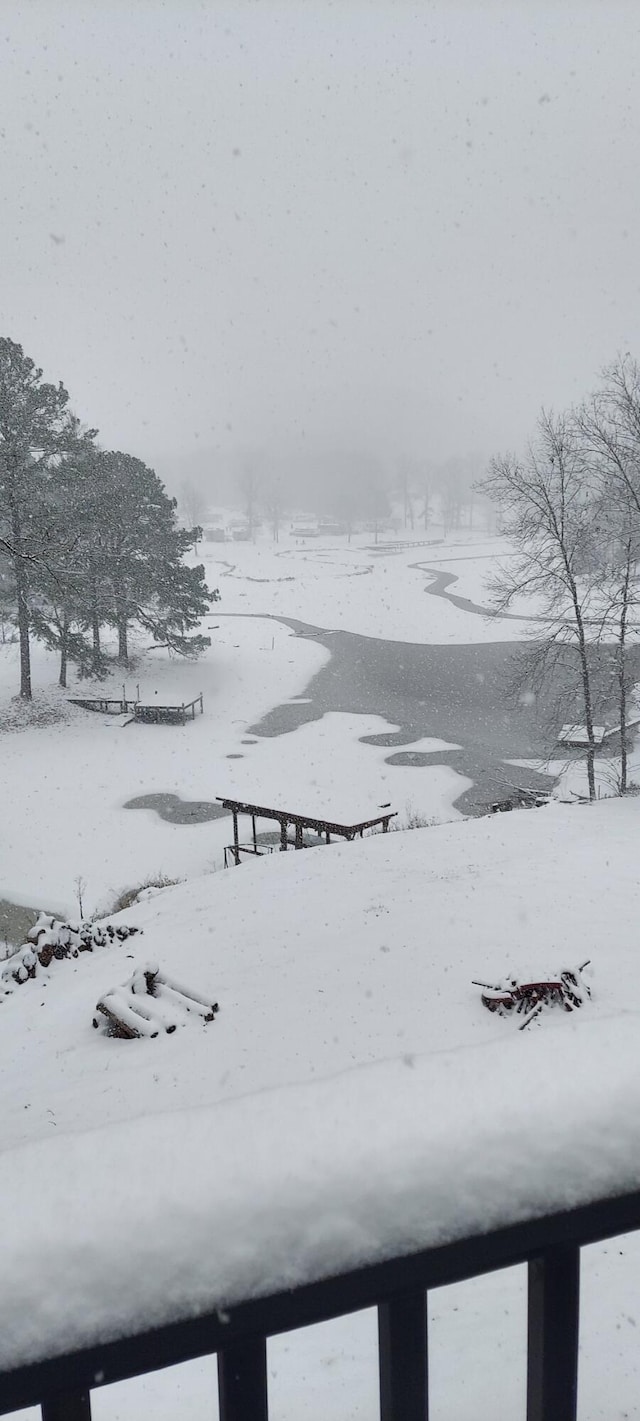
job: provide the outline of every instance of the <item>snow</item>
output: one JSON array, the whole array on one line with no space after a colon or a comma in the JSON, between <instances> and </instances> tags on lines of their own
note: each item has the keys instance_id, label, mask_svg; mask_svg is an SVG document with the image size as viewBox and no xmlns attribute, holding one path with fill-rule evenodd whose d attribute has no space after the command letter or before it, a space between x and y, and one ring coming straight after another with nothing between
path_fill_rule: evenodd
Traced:
<instances>
[{"instance_id":1,"label":"snow","mask_svg":"<svg viewBox=\"0 0 640 1421\"><path fill-rule=\"evenodd\" d=\"M484 616L453 604L447 597L427 594L434 581L431 570L454 576L446 591L490 610L486 582L510 552L505 540L467 532L455 534L446 544L441 533L435 532L374 543L359 535L350 545L345 538L317 541L283 537L277 547L267 542L226 545L202 544L198 555L206 566L209 580L220 587L222 599L214 620L231 612L244 615L264 612L267 602L271 615L288 617L320 627L407 642L447 644L492 642L524 637L537 625L528 619L538 609L530 603L512 608L515 614L523 613L523 621Z\"/></svg>"},{"instance_id":2,"label":"snow","mask_svg":"<svg viewBox=\"0 0 640 1421\"><path fill-rule=\"evenodd\" d=\"M3 1197L12 1200L10 1236L1 1248L5 1303L0 1308L0 1360L6 1364L108 1338L298 1284L339 1271L625 1188L635 1188L640 1167L638 1019L597 1022L570 1033L563 1022L545 1036L497 1041L432 1059L410 1056L350 1071L321 1082L266 1091L213 1108L162 1115L30 1145L0 1160Z\"/></svg>"},{"instance_id":3,"label":"snow","mask_svg":"<svg viewBox=\"0 0 640 1421\"><path fill-rule=\"evenodd\" d=\"M486 1227L635 1185L640 1167L640 1053L637 1008L622 986L635 970L639 897L634 848L640 810L634 800L583 808L560 806L282 856L171 888L125 915L145 936L53 966L46 980L27 981L2 1006L2 1074L13 1083L4 1113L0 1180L13 1224L0 1238L0 1363L8 1365L257 1294ZM115 980L128 975L140 949L186 985L221 1002L216 1021L150 1042L104 1040L90 1026L96 999ZM552 1012L525 1034L485 1011L470 980L511 973L538 979L591 955L593 1000L579 1013Z\"/></svg>"},{"instance_id":4,"label":"snow","mask_svg":"<svg viewBox=\"0 0 640 1421\"><path fill-rule=\"evenodd\" d=\"M68 705L73 695L123 695L123 674L115 669L107 683L74 682L66 693L56 687L57 660L37 644L33 648L35 703L30 709L14 699L18 678L17 646L0 645L0 724L9 732L3 735L3 791L12 819L0 824L0 898L68 915L77 914L75 879L86 880L85 907L106 910L122 889L163 874L176 879L219 865L230 833L227 822L169 824L152 809L125 809L128 800L154 793L174 793L189 801L212 801L241 784L251 801L281 803L284 786L294 785L297 804L340 802L340 816L350 822L390 799L401 819L415 815L435 822L459 817L452 804L471 784L447 766L387 765L392 750L436 752L448 744L434 737L392 748L362 744L363 737L397 730L379 716L329 714L286 735L261 738L255 746L244 745L252 726L277 704L308 705L308 682L330 660L327 648L272 619L279 615L401 640L479 641L520 633L520 623L490 621L422 593L428 578L410 565L430 551L417 540L396 551L340 543L311 550L292 539L275 549L270 543L202 546L210 586L220 583L223 598L201 625L213 640L210 650L195 664L138 648L139 662L125 680L125 693L146 703L183 703L204 692L204 714L185 726L125 726L126 717L97 714ZM483 581L505 550L500 540L473 542L468 538L457 545L436 544L435 551L459 577L464 594L484 598ZM224 575L230 556L235 560L233 575Z\"/></svg>"},{"instance_id":5,"label":"snow","mask_svg":"<svg viewBox=\"0 0 640 1421\"><path fill-rule=\"evenodd\" d=\"M557 737L557 743L585 747L590 743L587 727L579 724L569 723L562 725ZM595 725L592 728L593 744L601 745L605 737L607 730L605 726Z\"/></svg>"},{"instance_id":6,"label":"snow","mask_svg":"<svg viewBox=\"0 0 640 1421\"><path fill-rule=\"evenodd\" d=\"M422 768L388 766L387 757L398 750L434 752L453 747L435 737L395 746L364 744L365 737L393 735L399 728L380 717L330 712L290 733L286 736L286 770L283 765L283 747L279 739L262 739L252 750L251 761L228 762L221 775L219 795L269 807L281 808L350 825L378 817L387 803L402 816L414 802L424 803L426 790L429 818L454 819L461 817L452 807L452 801L472 783L446 766L429 766L427 782ZM275 827L265 821L257 827L264 829ZM230 828L228 823L225 832L228 841Z\"/></svg>"},{"instance_id":7,"label":"snow","mask_svg":"<svg viewBox=\"0 0 640 1421\"><path fill-rule=\"evenodd\" d=\"M0 647L0 718L3 728L2 896L77 918L76 878L86 879L85 909L112 902L116 891L162 873L187 881L174 888L152 889L115 921L144 928L144 936L50 965L0 1003L3 1096L0 1180L12 1227L0 1230L0 1365L5 1366L324 1273L637 1183L640 1155L637 975L637 800L539 809L469 823L451 807L468 782L447 766L387 763L398 751L435 757L453 747L429 734L398 745L398 727L380 715L330 712L317 718L309 683L329 661L328 649L273 618L401 641L463 643L522 638L536 623L490 619L425 592L437 571L458 577L446 590L480 605L505 544L464 534L448 545L415 536L402 548L336 542L204 545L209 580L224 596L209 618L213 647L194 665L142 651L126 694L179 703L204 691L205 714L184 727L134 727L71 707L55 686L55 659L34 649L35 708L15 701L16 647ZM518 1269L430 1296L431 1399L443 1421L485 1421L523 1409L526 1282ZM246 862L239 871L217 872L231 820L176 824L126 802L154 792L197 803L224 794L352 819L390 802L400 821L436 820L437 827ZM362 1314L269 1343L271 1411L283 1421L359 1420L377 1415L375 1315ZM612 1384L621 1415L636 1408L638 1368L634 1338L639 1241L633 1236L583 1253L581 1421L611 1415ZM143 1041L113 1041L91 1027L98 999L150 960L187 990L221 1004L216 1020ZM208 1416L215 1407L214 1363L205 1359L165 1374L96 1391L92 1405L97 1421L131 1421L140 1414ZM543 979L588 956L592 1000L570 1016L552 1010L525 1032L485 1011L471 979ZM561 796L584 792L584 761L557 761ZM252 729L277 704L291 708L287 734L256 736ZM611 793L618 768L614 758L595 762L600 791ZM115 672L103 693L121 695L121 676ZM640 759L631 756L630 778L640 779Z\"/></svg>"},{"instance_id":8,"label":"snow","mask_svg":"<svg viewBox=\"0 0 640 1421\"><path fill-rule=\"evenodd\" d=\"M285 697L303 691L311 676L328 660L328 653L318 643L296 638L280 624L251 620L241 626L229 621L222 625L207 656L194 664L168 659L165 653L149 653L135 674L143 698L183 699L204 691L205 713L183 726L123 727L121 719L69 707L63 692L56 699L64 718L55 724L31 726L3 735L3 792L12 816L0 823L0 896L77 916L74 881L80 874L87 883L86 904L93 910L108 903L124 887L164 872L175 878L207 869L225 838L222 825L168 825L154 812L124 809L126 801L146 793L173 792L188 800L215 800L226 753L239 750L250 725ZM16 648L0 647L0 688L16 685ZM35 684L51 673L52 660L36 646ZM77 683L68 694L92 693L92 683ZM134 694L134 678L127 688Z\"/></svg>"}]
</instances>

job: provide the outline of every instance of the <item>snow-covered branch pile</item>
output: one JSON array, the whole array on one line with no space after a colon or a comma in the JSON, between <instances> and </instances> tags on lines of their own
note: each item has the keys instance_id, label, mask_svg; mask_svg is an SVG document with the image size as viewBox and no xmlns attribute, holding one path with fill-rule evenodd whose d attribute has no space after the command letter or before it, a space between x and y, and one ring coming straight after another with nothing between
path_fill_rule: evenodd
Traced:
<instances>
[{"instance_id":1,"label":"snow-covered branch pile","mask_svg":"<svg viewBox=\"0 0 640 1421\"><path fill-rule=\"evenodd\" d=\"M481 1001L487 1009L501 1016L519 1015L525 1017L518 1029L523 1030L546 1009L559 1007L568 1012L581 1008L592 994L582 974L590 962L586 961L577 966L561 971L556 979L521 982L515 978L507 978L492 984L475 981L474 985L482 987Z\"/></svg>"},{"instance_id":2,"label":"snow-covered branch pile","mask_svg":"<svg viewBox=\"0 0 640 1421\"><path fill-rule=\"evenodd\" d=\"M54 960L61 960L71 957L77 958L80 952L92 952L94 948L108 946L115 942L123 942L130 936L141 931L139 928L122 925L115 927L86 922L74 925L61 921L50 915L42 913L27 936L27 942L3 964L0 970L0 1002L14 991L15 987L36 976L40 968L48 968Z\"/></svg>"}]
</instances>

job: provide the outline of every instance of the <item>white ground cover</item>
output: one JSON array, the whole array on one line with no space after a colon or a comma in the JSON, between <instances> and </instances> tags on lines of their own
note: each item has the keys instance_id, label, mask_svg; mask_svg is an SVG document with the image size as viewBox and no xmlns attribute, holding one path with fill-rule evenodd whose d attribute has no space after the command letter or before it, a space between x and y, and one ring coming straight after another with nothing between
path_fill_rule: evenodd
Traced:
<instances>
[{"instance_id":1,"label":"white ground cover","mask_svg":"<svg viewBox=\"0 0 640 1421\"><path fill-rule=\"evenodd\" d=\"M74 883L79 875L85 881L84 904L91 910L113 902L118 891L161 873L177 879L221 864L223 846L231 840L231 820L179 825L162 820L155 809L125 809L127 801L151 793L170 793L193 803L226 794L348 822L375 817L389 800L401 819L414 812L433 820L459 818L451 803L470 783L447 767L390 766L384 762L395 748L362 744L362 737L397 730L381 717L332 713L283 736L256 739L247 733L252 721L303 687L329 658L327 650L275 623L250 619L223 622L212 650L197 664L168 662L163 653L148 656L140 676L142 697L170 699L172 692L181 699L204 689L205 713L183 726L124 726L124 719L75 709L60 723L9 732L2 736L2 776L5 811L0 822L0 897L77 915ZM447 742L419 740L415 748L438 753ZM94 685L74 686L68 694L96 693Z\"/></svg>"},{"instance_id":2,"label":"white ground cover","mask_svg":"<svg viewBox=\"0 0 640 1421\"><path fill-rule=\"evenodd\" d=\"M204 561L210 580L219 585L224 599L220 611L246 613L268 611L328 629L350 631L369 636L409 642L447 644L501 641L524 637L532 626L527 616L537 609L529 603L513 610L523 613L523 621L484 616L455 606L446 598L428 595L424 589L434 581L428 569L456 576L446 591L488 607L487 579L510 554L506 540L468 532L451 533L446 543L437 525L431 531L379 541L378 545L358 534L349 545L346 538L301 540L284 534L276 546L265 537L255 543L202 544L197 555Z\"/></svg>"},{"instance_id":3,"label":"white ground cover","mask_svg":"<svg viewBox=\"0 0 640 1421\"><path fill-rule=\"evenodd\" d=\"M0 1230L0 1353L5 1362L128 1326L161 1298L170 1313L444 1236L481 1219L502 1218L638 1180L640 1144L636 1005L637 801L568 810L558 807L269 859L210 875L230 837L230 821L174 826L150 810L125 810L126 799L160 791L199 801L227 791L350 814L389 802L401 812L445 819L467 783L446 767L389 767L386 748L361 744L360 737L394 731L381 717L331 714L286 735L243 746L250 726L277 703L305 700L309 680L329 659L324 648L263 617L267 614L398 640L462 643L524 636L526 622L488 620L423 592L429 576L416 562L459 576L449 590L483 605L486 579L505 545L458 537L455 545L422 547L390 553L357 546L258 542L200 549L224 598L204 622L213 626L211 652L194 665L149 652L128 679L127 693L167 702L205 695L205 715L185 727L123 727L122 721L71 709L57 688L55 659L35 649L35 712L16 703L17 649L0 647L0 722L17 727L1 737L0 895L72 913L77 875L86 879L85 905L92 909L123 887L159 872L190 879L124 915L146 931L131 943L55 966L0 1007L3 1095L0 1167L6 1226ZM435 1412L446 1421L484 1421L523 1412L525 1311L522 1269L431 1295L431 1383ZM375 1318L367 1314L273 1341L268 1348L272 1414L281 1421L377 1418ZM581 1421L634 1413L639 1378L635 1344L639 1245L629 1238L584 1253ZM217 1020L145 1044L104 1040L90 1025L97 998L151 958L184 983L221 1001ZM471 977L544 974L591 955L593 1002L576 1017L554 1015L523 1035L482 1010ZM205 1361L94 1393L93 1414L103 1419L215 1415L214 1364ZM405 748L435 755L444 743L427 737Z\"/></svg>"},{"instance_id":4,"label":"white ground cover","mask_svg":"<svg viewBox=\"0 0 640 1421\"><path fill-rule=\"evenodd\" d=\"M547 760L527 759L508 762L514 765L520 765L548 774L557 780L552 792L555 799L560 802L574 802L579 799L588 799L588 782L585 755L577 753L574 757L552 758ZM599 801L620 794L620 756L597 752L594 764L596 796ZM637 790L640 785L640 749L637 728L630 735L630 744L628 749L627 782L630 788Z\"/></svg>"},{"instance_id":5,"label":"white ground cover","mask_svg":"<svg viewBox=\"0 0 640 1421\"><path fill-rule=\"evenodd\" d=\"M638 802L631 800L586 808L557 806L273 858L167 890L125 915L145 936L50 968L2 1004L0 1069L5 1087L0 1175L12 1225L0 1234L0 1360L5 1364L284 1285L495 1223L637 1185L640 1168L640 1052L635 982L640 891L637 875ZM433 1373L441 1415L494 1417L521 1395L524 1328L521 1274L433 1298L441 1326ZM148 959L221 1004L218 1019L150 1042L110 1042L91 1029L96 998ZM637 1259L633 1240L587 1252L585 1304L586 1380L582 1417L622 1414L637 1373L636 1357L615 1385L617 1413L605 1408L620 1354L619 1318L634 1317L632 1274L616 1275L615 1260ZM327 1332L276 1342L269 1356L284 1385L277 1416L297 1415L302 1373L324 1346L343 1382L338 1416L374 1416L375 1364L371 1323L359 1318ZM592 1002L579 1014L552 1013L526 1033L484 1011L472 977L545 976L588 956L592 959ZM205 1363L181 1372L194 1416L209 1413ZM134 1415L139 1390L119 1388L113 1414ZM327 1398L320 1383L301 1414L320 1417ZM456 1379L456 1355L470 1342L469 1370ZM364 1410L355 1403L355 1382L367 1369ZM486 1348L492 1347L499 1376L487 1377Z\"/></svg>"},{"instance_id":6,"label":"white ground cover","mask_svg":"<svg viewBox=\"0 0 640 1421\"><path fill-rule=\"evenodd\" d=\"M250 620L240 625L229 621L211 634L215 641L208 654L195 663L168 659L165 652L149 653L138 670L127 678L127 693L133 697L138 681L142 700L182 703L204 691L205 714L184 726L124 726L124 718L96 714L65 705L69 696L121 694L122 677L115 673L106 687L89 682L74 683L65 695L52 686L56 661L36 647L34 677L36 697L44 685L48 704L65 715L59 723L28 725L1 735L3 811L0 823L0 897L76 913L74 881L79 874L86 882L85 906L93 910L123 888L161 871L174 878L211 867L222 839L210 833L220 825L174 825L163 822L154 812L123 809L127 800L147 793L168 792L189 800L216 799L226 753L239 751L248 726L280 700L302 692L311 676L328 660L328 652L313 642L293 638L287 627ZM17 679L17 649L5 646L0 657L0 683L7 701Z\"/></svg>"},{"instance_id":7,"label":"white ground cover","mask_svg":"<svg viewBox=\"0 0 640 1421\"><path fill-rule=\"evenodd\" d=\"M0 818L0 898L66 913L77 911L75 880L84 879L84 907L91 911L111 905L119 891L160 873L177 879L220 863L229 836L229 821L176 825L162 820L154 809L124 809L128 800L152 793L171 793L191 801L210 800L237 787L250 798L304 811L314 800L319 811L349 820L375 815L379 805L390 800L400 816L439 820L458 817L451 805L470 783L446 767L387 766L388 749L360 744L361 737L394 729L378 717L332 714L291 734L244 746L249 727L274 706L303 696L311 678L330 659L327 649L268 618L279 615L401 639L466 641L497 636L497 624L424 594L425 575L407 566L427 552L418 542L386 560L342 539L323 549L300 547L287 538L275 549L270 541L215 547L215 556L239 560L233 576L209 556L213 545L201 545L210 585L220 584L223 598L201 625L212 637L212 648L196 663L170 658L161 650L145 652L126 679L126 695L163 703L189 701L203 690L206 714L185 726L124 726L124 718L98 715L67 706L69 696L122 694L122 673L115 670L105 685L72 681L66 694L57 687L57 659L36 644L33 648L34 708L28 712L14 699L19 681L17 646L0 645L0 726L8 731L2 735L2 814ZM504 546L497 540L476 545L458 540L449 549L438 543L434 552L458 557L466 595L482 595L482 580ZM295 578L283 584L268 580L273 576ZM503 623L511 636L520 623ZM425 748L437 751L444 743L436 740ZM364 576L352 575L365 565L371 569Z\"/></svg>"}]
</instances>

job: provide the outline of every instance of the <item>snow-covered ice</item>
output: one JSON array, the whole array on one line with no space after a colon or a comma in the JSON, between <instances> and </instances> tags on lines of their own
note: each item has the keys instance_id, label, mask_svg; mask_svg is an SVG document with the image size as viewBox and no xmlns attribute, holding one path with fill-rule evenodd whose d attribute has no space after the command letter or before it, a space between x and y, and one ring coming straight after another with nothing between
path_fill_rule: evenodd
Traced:
<instances>
[{"instance_id":1,"label":"snow-covered ice","mask_svg":"<svg viewBox=\"0 0 640 1421\"><path fill-rule=\"evenodd\" d=\"M115 670L105 687L75 681L65 693L56 688L57 659L36 644L33 649L36 706L30 712L13 700L18 677L16 645L0 645L0 722L14 727L3 738L3 795L12 817L0 823L0 897L69 915L77 909L74 881L82 876L91 910L111 904L119 890L161 873L178 879L220 863L229 830L225 822L175 825L162 821L154 810L125 810L126 801L151 793L175 793L191 801L211 800L241 782L261 787L263 801L277 803L292 784L300 806L316 795L324 802L342 798L347 819L353 819L352 804L370 806L391 799L401 818L411 811L430 821L457 818L453 803L470 782L446 766L387 766L388 749L361 744L362 737L395 729L378 717L331 714L292 733L246 745L250 727L276 705L291 702L304 707L309 681L331 658L327 648L272 619L284 616L400 640L437 641L496 640L498 624L423 594L424 574L408 565L426 550L416 544L390 555L392 567L367 549L343 543L320 551L260 543L223 547L223 561L203 549L210 586L220 582L223 598L201 625L213 640L210 650L196 663L168 658L164 651L147 651L126 679L127 695L162 703L187 701L204 691L205 714L184 726L124 726L124 717L93 714L67 704L73 695L122 694L123 673ZM503 547L501 543L461 544L461 562L446 562L459 573L466 592L482 597L482 583ZM397 748L428 753L444 748L448 742L424 740ZM231 555L237 562L233 576L221 576ZM283 565L294 582L269 581L268 573L281 578ZM364 561L372 566L366 576L356 576ZM510 638L516 623L501 624Z\"/></svg>"},{"instance_id":2,"label":"snow-covered ice","mask_svg":"<svg viewBox=\"0 0 640 1421\"><path fill-rule=\"evenodd\" d=\"M302 543L291 537L275 548L267 542L226 545L214 553L210 544L200 550L211 582L219 584L223 600L215 613L263 613L267 600L272 614L297 619L320 627L407 642L449 644L499 641L523 637L536 625L527 619L537 608L530 602L512 609L523 614L523 622L480 615L456 605L445 596L433 596L427 591L434 581L429 569L452 574L456 580L445 590L489 610L487 581L499 562L510 555L505 540L467 532L454 535L446 543L440 532L372 544L360 536L353 542Z\"/></svg>"}]
</instances>

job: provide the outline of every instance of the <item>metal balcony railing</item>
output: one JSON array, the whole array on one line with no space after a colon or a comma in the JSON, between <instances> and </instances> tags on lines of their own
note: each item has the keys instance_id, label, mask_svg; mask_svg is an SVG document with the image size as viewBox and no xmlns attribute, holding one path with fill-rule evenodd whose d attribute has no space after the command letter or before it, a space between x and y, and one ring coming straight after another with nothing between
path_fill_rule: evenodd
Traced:
<instances>
[{"instance_id":1,"label":"metal balcony railing","mask_svg":"<svg viewBox=\"0 0 640 1421\"><path fill-rule=\"evenodd\" d=\"M266 1338L375 1306L379 1317L380 1421L428 1421L428 1359L427 1292L432 1289L519 1264L528 1264L527 1421L575 1421L578 1369L580 1270L580 1248L640 1228L640 1191L534 1219L308 1284L296 1289L238 1303L225 1310L182 1321L0 1374L0 1414L39 1403L45 1421L91 1421L91 1389L217 1352L218 1362L220 1421L268 1421Z\"/></svg>"}]
</instances>

